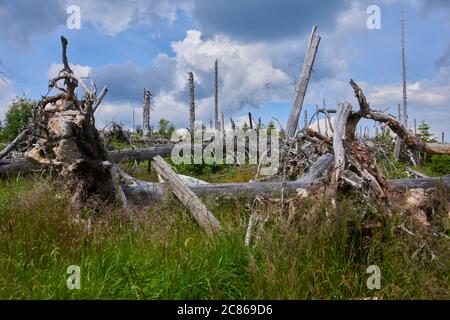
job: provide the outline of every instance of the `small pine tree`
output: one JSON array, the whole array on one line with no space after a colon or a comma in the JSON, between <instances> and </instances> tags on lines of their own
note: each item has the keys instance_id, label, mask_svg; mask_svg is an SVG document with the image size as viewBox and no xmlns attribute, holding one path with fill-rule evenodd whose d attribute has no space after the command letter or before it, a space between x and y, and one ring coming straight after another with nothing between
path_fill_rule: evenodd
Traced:
<instances>
[{"instance_id":1,"label":"small pine tree","mask_svg":"<svg viewBox=\"0 0 450 320\"><path fill-rule=\"evenodd\" d=\"M419 124L417 136L421 138L424 141L428 143L431 143L436 142L436 138L435 140L434 135L431 131L431 126L423 121Z\"/></svg>"},{"instance_id":2,"label":"small pine tree","mask_svg":"<svg viewBox=\"0 0 450 320\"><path fill-rule=\"evenodd\" d=\"M433 143L436 142L436 138L435 140L434 135L431 131L431 126L423 121L422 121L418 127L417 131L417 136L425 142L429 143ZM423 164L429 164L431 160L431 156L429 154L420 152L419 155L422 160L423 158L423 161L419 161Z\"/></svg>"},{"instance_id":3,"label":"small pine tree","mask_svg":"<svg viewBox=\"0 0 450 320\"><path fill-rule=\"evenodd\" d=\"M274 131L276 131L276 127L274 122L272 121L271 120L268 124L267 129L269 134L273 132Z\"/></svg>"}]
</instances>

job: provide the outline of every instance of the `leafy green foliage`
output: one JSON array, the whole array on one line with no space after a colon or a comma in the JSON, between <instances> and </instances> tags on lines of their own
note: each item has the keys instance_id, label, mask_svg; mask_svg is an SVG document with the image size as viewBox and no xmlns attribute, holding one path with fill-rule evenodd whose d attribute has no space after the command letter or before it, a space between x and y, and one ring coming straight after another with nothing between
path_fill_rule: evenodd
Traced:
<instances>
[{"instance_id":1,"label":"leafy green foliage","mask_svg":"<svg viewBox=\"0 0 450 320\"><path fill-rule=\"evenodd\" d=\"M172 135L172 134L175 130L175 126L167 120L162 118L159 122L158 125L159 129L158 134L168 139L170 139Z\"/></svg>"},{"instance_id":2,"label":"leafy green foliage","mask_svg":"<svg viewBox=\"0 0 450 320\"><path fill-rule=\"evenodd\" d=\"M9 107L5 115L5 123L3 128L1 128L0 135L0 139L5 141L9 141L15 138L26 125L27 125L31 115L32 108L35 104L35 102L31 100L24 97L20 97L13 101Z\"/></svg>"},{"instance_id":3,"label":"leafy green foliage","mask_svg":"<svg viewBox=\"0 0 450 320\"><path fill-rule=\"evenodd\" d=\"M446 155L432 155L429 167L432 171L438 175L449 175L450 173L450 156Z\"/></svg>"},{"instance_id":4,"label":"leafy green foliage","mask_svg":"<svg viewBox=\"0 0 450 320\"><path fill-rule=\"evenodd\" d=\"M392 155L391 156L390 154L389 159L382 158L377 162L379 166L383 169L388 179L398 179L409 178L409 176L406 170L407 165L403 162L397 159Z\"/></svg>"}]
</instances>

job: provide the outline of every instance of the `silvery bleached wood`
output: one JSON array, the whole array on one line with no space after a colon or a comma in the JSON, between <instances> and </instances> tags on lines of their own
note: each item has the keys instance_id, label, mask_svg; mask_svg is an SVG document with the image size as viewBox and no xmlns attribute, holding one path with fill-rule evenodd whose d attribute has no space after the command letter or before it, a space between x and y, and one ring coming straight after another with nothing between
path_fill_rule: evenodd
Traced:
<instances>
[{"instance_id":1,"label":"silvery bleached wood","mask_svg":"<svg viewBox=\"0 0 450 320\"><path fill-rule=\"evenodd\" d=\"M321 37L316 34L317 26L313 26L306 55L305 58L300 78L296 88L295 97L286 128L286 133L288 137L294 137L297 130L299 118L303 104L314 62L320 41Z\"/></svg>"},{"instance_id":2,"label":"silvery bleached wood","mask_svg":"<svg viewBox=\"0 0 450 320\"><path fill-rule=\"evenodd\" d=\"M159 156L155 157L153 166L158 174L162 176L166 184L174 195L187 207L192 216L203 229L208 233L212 233L220 229L220 223L197 196L189 187L189 186L180 179L172 168Z\"/></svg>"}]
</instances>

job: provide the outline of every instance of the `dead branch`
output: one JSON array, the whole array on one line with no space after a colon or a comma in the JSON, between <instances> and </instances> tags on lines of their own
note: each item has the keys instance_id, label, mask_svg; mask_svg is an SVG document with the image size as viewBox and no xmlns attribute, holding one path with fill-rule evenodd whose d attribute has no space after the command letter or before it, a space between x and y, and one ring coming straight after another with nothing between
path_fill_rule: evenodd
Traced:
<instances>
[{"instance_id":1,"label":"dead branch","mask_svg":"<svg viewBox=\"0 0 450 320\"><path fill-rule=\"evenodd\" d=\"M421 152L425 152L433 154L437 154L450 155L450 144L434 143L428 143L422 140L407 129L394 117L378 111L372 111L362 90L352 79L350 83L354 91L360 107L360 111L354 114L353 119L353 126L349 127L350 131L355 129L356 125L360 118L364 118L373 120L384 123L411 149Z\"/></svg>"},{"instance_id":2,"label":"dead branch","mask_svg":"<svg viewBox=\"0 0 450 320\"><path fill-rule=\"evenodd\" d=\"M108 90L106 86L104 86L99 95L96 99L92 107L93 113L95 113L95 112L101 103L105 95L107 94Z\"/></svg>"},{"instance_id":3,"label":"dead branch","mask_svg":"<svg viewBox=\"0 0 450 320\"><path fill-rule=\"evenodd\" d=\"M25 129L21 131L19 135L0 152L0 160L6 157L22 140L29 132L29 130L30 129L26 128Z\"/></svg>"},{"instance_id":4,"label":"dead branch","mask_svg":"<svg viewBox=\"0 0 450 320\"><path fill-rule=\"evenodd\" d=\"M209 233L210 233L220 230L220 223L195 194L177 175L163 159L159 156L155 157L153 166L158 174L162 176L169 188L174 194L188 209L193 217L202 228Z\"/></svg>"}]
</instances>

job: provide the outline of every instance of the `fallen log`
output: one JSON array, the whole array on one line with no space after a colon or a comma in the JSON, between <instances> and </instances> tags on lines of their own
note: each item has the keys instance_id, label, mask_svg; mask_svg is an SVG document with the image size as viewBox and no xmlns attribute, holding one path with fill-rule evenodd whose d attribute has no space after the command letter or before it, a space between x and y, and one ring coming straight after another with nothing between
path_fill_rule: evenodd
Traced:
<instances>
[{"instance_id":1,"label":"fallen log","mask_svg":"<svg viewBox=\"0 0 450 320\"><path fill-rule=\"evenodd\" d=\"M406 171L417 177L422 178L428 178L430 177L422 173L412 169L413 168L406 167Z\"/></svg>"},{"instance_id":2,"label":"fallen log","mask_svg":"<svg viewBox=\"0 0 450 320\"><path fill-rule=\"evenodd\" d=\"M316 162L310 167L308 171L297 180L298 182L302 182L312 184L324 173L333 162L334 160L334 155L329 153L327 153L318 158Z\"/></svg>"},{"instance_id":3,"label":"fallen log","mask_svg":"<svg viewBox=\"0 0 450 320\"><path fill-rule=\"evenodd\" d=\"M197 185L189 185L189 188L197 195L213 197L220 196L232 196L246 198L258 195L265 196L279 196L282 185L282 182L251 182L249 183L228 183ZM166 194L164 188L164 184L158 183L146 182L133 179L129 183L122 186L125 194L128 199L138 203L149 199L154 200L160 200L164 198ZM450 175L441 177L433 178L407 179L390 180L389 183L399 189L413 189L420 188L425 189L434 188L440 184L444 185L450 189ZM314 186L310 183L301 181L289 181L285 183L284 190L285 195L297 194L300 189L310 189Z\"/></svg>"},{"instance_id":4,"label":"fallen log","mask_svg":"<svg viewBox=\"0 0 450 320\"><path fill-rule=\"evenodd\" d=\"M27 162L25 158L17 158L13 159L6 159L0 160L0 174L7 174L15 172L25 172L30 171L33 169L32 165Z\"/></svg>"},{"instance_id":5,"label":"fallen log","mask_svg":"<svg viewBox=\"0 0 450 320\"><path fill-rule=\"evenodd\" d=\"M19 135L0 152L0 160L7 156L9 153L11 151L18 145L25 136L29 133L29 129L27 128L25 128L25 129L21 131Z\"/></svg>"},{"instance_id":6,"label":"fallen log","mask_svg":"<svg viewBox=\"0 0 450 320\"><path fill-rule=\"evenodd\" d=\"M151 160L157 156L166 156L170 155L173 147L170 143L169 145L165 146L155 147L150 147L139 149L127 149L114 151L110 151L109 154L112 161L116 163L120 162L129 161L140 161Z\"/></svg>"},{"instance_id":7,"label":"fallen log","mask_svg":"<svg viewBox=\"0 0 450 320\"><path fill-rule=\"evenodd\" d=\"M172 168L159 156L155 157L153 166L157 173L164 179L166 184L172 193L182 202L185 207L187 207L192 216L197 222L206 232L211 233L220 230L220 223L189 187L189 186L180 179Z\"/></svg>"},{"instance_id":8,"label":"fallen log","mask_svg":"<svg viewBox=\"0 0 450 320\"><path fill-rule=\"evenodd\" d=\"M139 161L152 160L156 156L167 156L171 154L172 144L167 146L155 147L151 147L139 149L128 149L113 151L109 151L109 155L112 162L116 163L128 161ZM24 172L32 170L33 166L29 164L25 158L16 158L12 159L4 159L0 161L0 174L6 174L14 172L20 171Z\"/></svg>"},{"instance_id":9,"label":"fallen log","mask_svg":"<svg viewBox=\"0 0 450 320\"><path fill-rule=\"evenodd\" d=\"M442 177L421 178L413 179L398 179L389 181L396 187L402 189L426 189L433 188L441 184L445 185L446 187L450 187L450 174Z\"/></svg>"}]
</instances>

